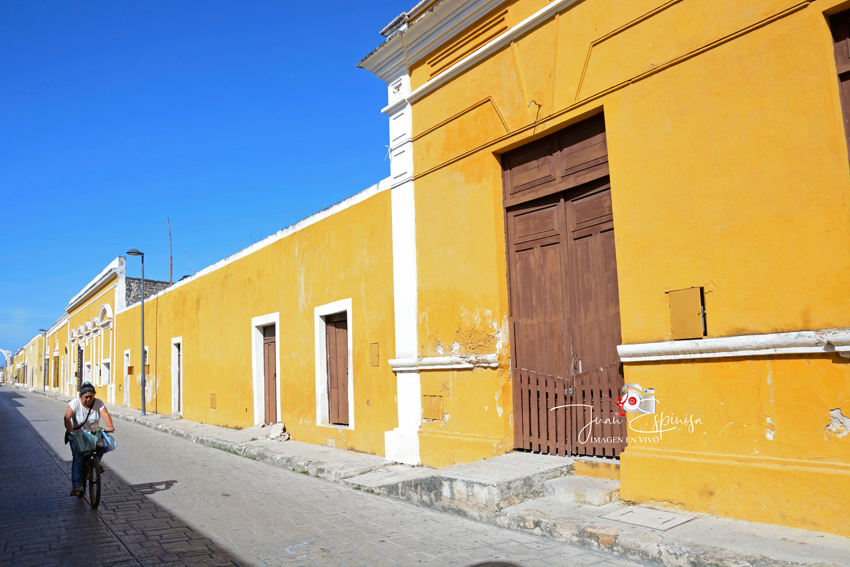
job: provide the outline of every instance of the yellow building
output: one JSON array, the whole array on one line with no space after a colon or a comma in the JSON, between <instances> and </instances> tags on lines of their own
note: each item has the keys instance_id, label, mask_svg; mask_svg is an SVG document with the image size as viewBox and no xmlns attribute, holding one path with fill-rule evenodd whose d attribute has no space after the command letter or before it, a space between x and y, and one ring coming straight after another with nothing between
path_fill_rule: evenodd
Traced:
<instances>
[{"instance_id":1,"label":"yellow building","mask_svg":"<svg viewBox=\"0 0 850 567\"><path fill-rule=\"evenodd\" d=\"M44 360L43 351L44 336L40 334L33 337L23 348L21 353L20 370L21 383L31 388L42 387L44 367Z\"/></svg>"},{"instance_id":2,"label":"yellow building","mask_svg":"<svg viewBox=\"0 0 850 567\"><path fill-rule=\"evenodd\" d=\"M148 298L144 304L146 368L145 409L150 412L180 415L194 421L238 428L283 421L295 439L384 455L384 432L396 427L395 381L387 360L396 352L393 331L393 227L389 183L381 183L279 232L234 255ZM141 309L138 303L116 311L117 351L123 355L120 371L133 408L141 408Z\"/></svg>"},{"instance_id":3,"label":"yellow building","mask_svg":"<svg viewBox=\"0 0 850 567\"><path fill-rule=\"evenodd\" d=\"M76 295L70 301L66 309L66 322L61 320L55 327L57 337L54 343L54 357L59 356L59 363L64 365L64 370L60 370L61 390L68 395L75 395L81 383L90 382L98 388L100 397L109 403L127 403L129 394L122 381L116 381L116 366L122 364L121 355L116 348L117 325L114 319L114 312L137 300L140 292L139 279L126 277L126 258L117 257ZM147 282L146 295L167 286L167 282ZM62 328L67 329L67 354L60 348Z\"/></svg>"},{"instance_id":4,"label":"yellow building","mask_svg":"<svg viewBox=\"0 0 850 567\"><path fill-rule=\"evenodd\" d=\"M537 0L445 2L425 0L382 30L387 40L360 63L388 84L394 208L406 208L406 287L394 287L411 298L404 333L396 329L399 411L443 413L443 419L413 420L397 432L411 452L399 458L439 465L482 457L516 447L545 452L621 456L621 495L624 499L849 535L850 473L850 367L844 357L850 348L850 243L848 157L840 88L850 61L846 52L847 20L829 19L850 4L837 0L762 0L755 2L671 0ZM626 383L632 392L628 425L614 404ZM459 356L498 361L498 368L457 366ZM638 402L654 392L656 414Z\"/></svg>"},{"instance_id":5,"label":"yellow building","mask_svg":"<svg viewBox=\"0 0 850 567\"><path fill-rule=\"evenodd\" d=\"M68 318L68 314L64 313L46 332L47 373L46 389L56 392L63 392L68 390L62 386L67 382L69 365Z\"/></svg>"}]
</instances>

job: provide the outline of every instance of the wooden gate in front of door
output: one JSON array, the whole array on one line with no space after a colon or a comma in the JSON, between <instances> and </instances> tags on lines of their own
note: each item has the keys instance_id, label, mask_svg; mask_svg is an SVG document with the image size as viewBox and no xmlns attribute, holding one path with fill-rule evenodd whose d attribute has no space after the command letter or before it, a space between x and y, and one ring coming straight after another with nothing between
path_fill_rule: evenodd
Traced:
<instances>
[{"instance_id":1,"label":"wooden gate in front of door","mask_svg":"<svg viewBox=\"0 0 850 567\"><path fill-rule=\"evenodd\" d=\"M617 456L625 446L625 417L616 416L620 409L611 402L619 397L623 383L622 367L616 349L621 337L613 219L604 120L600 115L504 155L502 159L508 257L515 442L517 448L561 455L581 454L586 455Z\"/></svg>"}]
</instances>

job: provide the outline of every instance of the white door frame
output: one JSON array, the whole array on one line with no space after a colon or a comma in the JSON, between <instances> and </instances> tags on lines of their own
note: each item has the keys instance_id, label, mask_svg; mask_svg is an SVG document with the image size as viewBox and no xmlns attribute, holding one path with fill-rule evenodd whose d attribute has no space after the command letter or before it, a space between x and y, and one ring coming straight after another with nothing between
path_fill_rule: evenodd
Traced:
<instances>
[{"instance_id":1,"label":"white door frame","mask_svg":"<svg viewBox=\"0 0 850 567\"><path fill-rule=\"evenodd\" d=\"M253 392L254 404L254 424L258 426L263 424L265 420L264 390L265 386L263 336L263 327L274 324L276 344L275 362L276 408L278 421L282 421L281 406L281 398L280 347L281 343L280 334L279 311L265 315L252 318L251 324Z\"/></svg>"},{"instance_id":2,"label":"white door frame","mask_svg":"<svg viewBox=\"0 0 850 567\"><path fill-rule=\"evenodd\" d=\"M124 406L129 407L130 405L130 383L128 371L128 367L130 366L131 358L131 349L124 350L124 358L123 356L124 364L124 379L123 390Z\"/></svg>"},{"instance_id":3,"label":"white door frame","mask_svg":"<svg viewBox=\"0 0 850 567\"><path fill-rule=\"evenodd\" d=\"M183 372L182 341L182 336L171 339L171 384L172 414L176 414L183 415L183 390L185 387L185 382ZM178 363L178 345L181 356L179 358L179 366Z\"/></svg>"},{"instance_id":4,"label":"white door frame","mask_svg":"<svg viewBox=\"0 0 850 567\"><path fill-rule=\"evenodd\" d=\"M353 344L352 299L348 298L323 305L314 308L315 352L316 396L316 425L331 427L338 429L346 429L355 430L354 397L353 391L354 383ZM346 312L348 360L348 425L331 424L329 418L328 381L327 360L326 327L325 316Z\"/></svg>"}]
</instances>

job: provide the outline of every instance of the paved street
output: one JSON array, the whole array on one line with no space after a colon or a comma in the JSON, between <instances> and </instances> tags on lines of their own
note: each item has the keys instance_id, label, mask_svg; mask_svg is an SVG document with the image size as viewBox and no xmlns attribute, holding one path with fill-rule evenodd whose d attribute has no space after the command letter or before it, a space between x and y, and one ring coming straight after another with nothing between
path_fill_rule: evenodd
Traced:
<instances>
[{"instance_id":1,"label":"paved street","mask_svg":"<svg viewBox=\"0 0 850 567\"><path fill-rule=\"evenodd\" d=\"M607 555L493 527L280 469L116 419L118 450L106 456L103 499L100 509L94 512L83 500L66 496L70 489L70 449L63 444L63 403L7 387L0 387L0 470L6 489L0 504L0 566L13 565L187 565L386 566L397 565L523 567L541 566L638 565Z\"/></svg>"}]
</instances>

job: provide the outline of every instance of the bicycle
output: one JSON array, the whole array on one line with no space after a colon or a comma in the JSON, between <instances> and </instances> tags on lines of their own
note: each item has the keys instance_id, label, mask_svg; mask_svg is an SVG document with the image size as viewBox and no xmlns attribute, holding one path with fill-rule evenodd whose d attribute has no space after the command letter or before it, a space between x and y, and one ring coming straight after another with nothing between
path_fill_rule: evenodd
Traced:
<instances>
[{"instance_id":1,"label":"bicycle","mask_svg":"<svg viewBox=\"0 0 850 567\"><path fill-rule=\"evenodd\" d=\"M89 487L88 500L90 505L94 510L99 506L101 495L101 474L100 457L96 451L82 458L84 463L82 464L83 472L81 492L79 496L84 498L86 491L86 483ZM93 430L93 434L97 435L99 431L107 432L102 428L98 427ZM102 450L104 448L98 447Z\"/></svg>"},{"instance_id":2,"label":"bicycle","mask_svg":"<svg viewBox=\"0 0 850 567\"><path fill-rule=\"evenodd\" d=\"M79 497L84 497L86 493L86 485L88 482L89 490L88 502L93 509L97 509L100 503L101 491L100 464L100 459L96 452L83 457L83 468L82 491Z\"/></svg>"}]
</instances>

